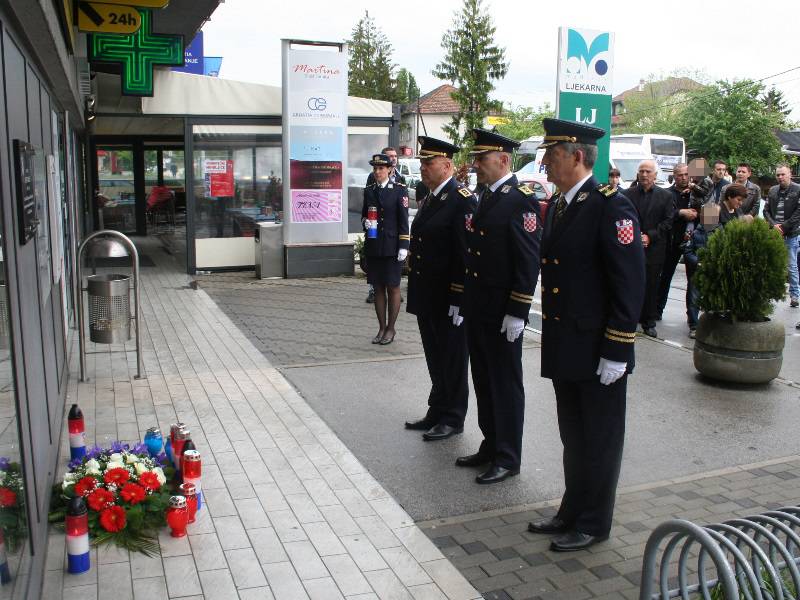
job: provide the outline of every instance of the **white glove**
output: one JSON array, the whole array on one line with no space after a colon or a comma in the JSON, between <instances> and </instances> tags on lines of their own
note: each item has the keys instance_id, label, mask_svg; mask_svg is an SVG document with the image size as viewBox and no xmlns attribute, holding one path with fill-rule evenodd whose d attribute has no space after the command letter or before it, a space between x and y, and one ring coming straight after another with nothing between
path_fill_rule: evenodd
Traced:
<instances>
[{"instance_id":1,"label":"white glove","mask_svg":"<svg viewBox=\"0 0 800 600\"><path fill-rule=\"evenodd\" d=\"M524 320L510 315L504 315L503 321L500 332L506 332L506 337L508 342L514 342L520 335L524 329Z\"/></svg>"},{"instance_id":2,"label":"white glove","mask_svg":"<svg viewBox=\"0 0 800 600\"><path fill-rule=\"evenodd\" d=\"M627 362L621 362L611 361L601 357L599 363L596 374L600 376L600 382L604 385L609 385L615 382L625 374L627 365Z\"/></svg>"},{"instance_id":3,"label":"white glove","mask_svg":"<svg viewBox=\"0 0 800 600\"><path fill-rule=\"evenodd\" d=\"M453 325L457 326L461 325L463 321L463 317L459 315L460 309L458 306L449 305L448 316L452 317L452 321Z\"/></svg>"},{"instance_id":4,"label":"white glove","mask_svg":"<svg viewBox=\"0 0 800 600\"><path fill-rule=\"evenodd\" d=\"M408 250L406 249L399 249L397 257L397 261L400 262L406 261L405 260L408 254Z\"/></svg>"},{"instance_id":5,"label":"white glove","mask_svg":"<svg viewBox=\"0 0 800 600\"><path fill-rule=\"evenodd\" d=\"M373 221L369 219L364 219L364 226L365 230L368 230L372 228L377 227L377 221Z\"/></svg>"}]
</instances>

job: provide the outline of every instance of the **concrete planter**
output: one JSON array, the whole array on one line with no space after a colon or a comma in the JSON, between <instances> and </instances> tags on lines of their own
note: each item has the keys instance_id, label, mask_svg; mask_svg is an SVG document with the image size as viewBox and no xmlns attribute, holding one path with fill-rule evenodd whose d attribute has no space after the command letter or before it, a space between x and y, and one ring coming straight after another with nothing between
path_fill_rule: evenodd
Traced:
<instances>
[{"instance_id":1,"label":"concrete planter","mask_svg":"<svg viewBox=\"0 0 800 600\"><path fill-rule=\"evenodd\" d=\"M733 323L712 313L705 313L700 317L697 329L693 356L695 368L702 374L710 378L735 383L766 383L778 376L782 365L782 352L785 342L785 334L783 324L769 320L762 322L739 322Z\"/></svg>"}]
</instances>

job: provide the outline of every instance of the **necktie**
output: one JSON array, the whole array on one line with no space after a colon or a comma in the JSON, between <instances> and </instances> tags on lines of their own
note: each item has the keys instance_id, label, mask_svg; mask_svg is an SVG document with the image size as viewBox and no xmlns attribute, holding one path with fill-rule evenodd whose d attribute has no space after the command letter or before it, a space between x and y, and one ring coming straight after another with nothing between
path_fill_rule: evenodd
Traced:
<instances>
[{"instance_id":1,"label":"necktie","mask_svg":"<svg viewBox=\"0 0 800 600\"><path fill-rule=\"evenodd\" d=\"M419 207L421 211L422 210L427 206L431 198L431 193L429 192L422 200L422 201Z\"/></svg>"},{"instance_id":2,"label":"necktie","mask_svg":"<svg viewBox=\"0 0 800 600\"><path fill-rule=\"evenodd\" d=\"M556 209L554 221L556 225L563 216L566 211L567 207L567 202L565 196L561 195L558 200L556 205Z\"/></svg>"}]
</instances>

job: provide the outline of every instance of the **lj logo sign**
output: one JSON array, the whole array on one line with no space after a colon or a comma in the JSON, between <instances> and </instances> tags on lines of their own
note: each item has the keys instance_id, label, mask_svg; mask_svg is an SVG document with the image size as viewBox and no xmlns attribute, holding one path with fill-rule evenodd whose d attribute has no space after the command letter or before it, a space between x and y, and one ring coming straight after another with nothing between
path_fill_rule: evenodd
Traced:
<instances>
[{"instance_id":1,"label":"lj logo sign","mask_svg":"<svg viewBox=\"0 0 800 600\"><path fill-rule=\"evenodd\" d=\"M560 54L559 77L560 91L596 94L611 94L611 78L613 67L613 34L608 32L601 32L568 28L561 28L561 44L562 50Z\"/></svg>"}]
</instances>

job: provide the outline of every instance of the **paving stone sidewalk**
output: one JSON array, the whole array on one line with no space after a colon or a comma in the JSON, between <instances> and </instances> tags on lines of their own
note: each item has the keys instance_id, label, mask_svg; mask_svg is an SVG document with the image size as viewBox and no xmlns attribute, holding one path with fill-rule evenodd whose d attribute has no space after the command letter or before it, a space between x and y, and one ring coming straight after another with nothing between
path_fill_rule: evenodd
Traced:
<instances>
[{"instance_id":1,"label":"paving stone sidewalk","mask_svg":"<svg viewBox=\"0 0 800 600\"><path fill-rule=\"evenodd\" d=\"M152 558L108 548L92 551L90 572L77 576L65 574L65 536L55 531L50 535L43 597L49 599L152 599L165 598L206 599L417 600L472 599L481 597L280 374L203 291L193 289L180 264L145 240L136 240L159 266L142 270L143 342L146 378L137 380L134 346L89 346L88 383L78 383L77 336L73 336L72 368L66 406L76 401L85 413L88 443L136 442L156 423L165 431L173 421L183 421L191 427L193 438L203 457L203 489L206 505L184 539L171 538L165 530L159 538L160 555ZM60 470L65 468L68 456L67 435L62 435Z\"/></svg>"},{"instance_id":2,"label":"paving stone sidewalk","mask_svg":"<svg viewBox=\"0 0 800 600\"><path fill-rule=\"evenodd\" d=\"M652 530L661 523L672 518L688 519L702 525L800 504L800 455L619 490L611 539L584 552L555 553L548 550L551 537L527 532L527 522L555 514L558 501L417 523L486 600L580 600L588 598L607 600L634 600L638 598L644 547Z\"/></svg>"}]
</instances>

